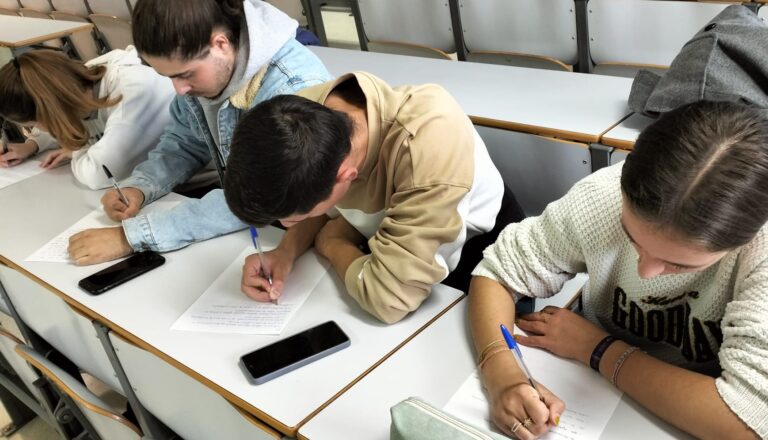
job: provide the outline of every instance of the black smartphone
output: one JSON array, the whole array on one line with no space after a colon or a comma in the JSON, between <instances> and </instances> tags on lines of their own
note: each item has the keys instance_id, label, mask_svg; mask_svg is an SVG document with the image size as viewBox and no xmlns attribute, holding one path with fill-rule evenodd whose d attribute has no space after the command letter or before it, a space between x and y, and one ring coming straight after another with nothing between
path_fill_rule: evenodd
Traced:
<instances>
[{"instance_id":1,"label":"black smartphone","mask_svg":"<svg viewBox=\"0 0 768 440\"><path fill-rule=\"evenodd\" d=\"M143 251L87 277L79 281L78 285L86 291L94 295L99 295L142 274L147 272L164 264L165 258L156 252L152 251Z\"/></svg>"},{"instance_id":2,"label":"black smartphone","mask_svg":"<svg viewBox=\"0 0 768 440\"><path fill-rule=\"evenodd\" d=\"M334 321L329 321L322 324L261 348L242 356L239 363L249 381L254 384L261 384L349 346L350 342L349 338Z\"/></svg>"}]
</instances>

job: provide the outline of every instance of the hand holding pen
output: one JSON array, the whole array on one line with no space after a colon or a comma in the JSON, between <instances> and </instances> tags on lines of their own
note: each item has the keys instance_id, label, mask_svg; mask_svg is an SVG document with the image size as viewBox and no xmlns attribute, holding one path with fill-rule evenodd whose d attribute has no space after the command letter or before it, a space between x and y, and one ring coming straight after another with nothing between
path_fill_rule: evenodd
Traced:
<instances>
[{"instance_id":1,"label":"hand holding pen","mask_svg":"<svg viewBox=\"0 0 768 440\"><path fill-rule=\"evenodd\" d=\"M107 165L101 165L107 177L110 181L112 185L117 192L121 201L127 206L130 206L128 199L126 198L112 174L106 166Z\"/></svg>"},{"instance_id":2,"label":"hand holding pen","mask_svg":"<svg viewBox=\"0 0 768 440\"><path fill-rule=\"evenodd\" d=\"M278 304L278 298L275 293L271 272L266 268L265 261L259 238L258 231L254 226L250 226L250 233L253 245L257 253L259 261L261 275L265 276L269 283L269 297L271 302L276 305Z\"/></svg>"},{"instance_id":3,"label":"hand holding pen","mask_svg":"<svg viewBox=\"0 0 768 440\"><path fill-rule=\"evenodd\" d=\"M564 403L554 395L545 387L534 381L515 339L503 323L500 327L502 335L517 364L524 374L528 384L533 388L521 387L517 374L509 377L508 373L502 376L508 378L499 381L493 380L501 388L489 389L492 399L492 419L505 433L517 438L533 438L544 434L553 426L559 424L559 418L564 410Z\"/></svg>"}]
</instances>

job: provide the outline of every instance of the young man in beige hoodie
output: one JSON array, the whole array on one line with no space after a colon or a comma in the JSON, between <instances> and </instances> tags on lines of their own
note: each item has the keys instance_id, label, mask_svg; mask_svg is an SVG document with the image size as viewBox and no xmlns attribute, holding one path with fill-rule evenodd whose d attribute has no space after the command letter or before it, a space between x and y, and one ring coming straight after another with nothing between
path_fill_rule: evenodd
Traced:
<instances>
[{"instance_id":1,"label":"young man in beige hoodie","mask_svg":"<svg viewBox=\"0 0 768 440\"><path fill-rule=\"evenodd\" d=\"M240 121L233 138L225 180L225 196L232 212L247 224L262 225L278 220L289 229L277 249L266 254L265 268L254 255L246 260L241 288L252 298L264 301L278 297L294 260L313 244L319 253L329 259L352 297L366 310L386 323L397 322L424 302L433 285L441 282L466 290L471 270L479 260L481 251L506 223L524 218L511 192L507 194L501 177L467 115L444 89L435 85L392 87L370 73L354 72L327 83L302 90L295 96L276 97L257 106ZM272 286L263 274L272 275Z\"/></svg>"}]
</instances>

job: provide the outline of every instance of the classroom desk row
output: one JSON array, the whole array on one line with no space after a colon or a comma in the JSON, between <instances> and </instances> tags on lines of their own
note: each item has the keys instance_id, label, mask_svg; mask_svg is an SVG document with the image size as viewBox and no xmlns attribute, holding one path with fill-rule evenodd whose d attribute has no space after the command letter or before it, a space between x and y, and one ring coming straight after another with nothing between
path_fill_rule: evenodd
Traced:
<instances>
[{"instance_id":1,"label":"classroom desk row","mask_svg":"<svg viewBox=\"0 0 768 440\"><path fill-rule=\"evenodd\" d=\"M237 365L239 356L276 340L278 336L201 333L170 330L171 325L251 242L246 230L167 254L164 266L100 296L91 296L78 288L76 281L110 264L82 267L57 263L27 262L25 257L98 206L99 193L78 188L68 169L64 167L23 181L0 191L0 205L7 214L0 235L0 261L51 292L28 293L31 286L22 286L25 292L13 291L14 282L6 276L3 281L13 304L30 327L77 363L94 364L93 370L109 370L92 359L104 357L99 353L84 353L82 340L68 340L65 333L73 316L58 316L52 309L63 310L54 304L41 308L52 298L61 299L78 313L103 324L118 336L173 366L272 428L272 434L295 435L297 428L316 411L373 367L461 297L461 292L439 285L419 310L396 325L386 326L363 311L344 291L343 283L335 274L327 273L315 288L313 293L283 332L284 337L328 320L335 320L348 334L352 342L350 347L332 356L260 386L250 385ZM271 227L261 235L265 247L275 246L282 232ZM170 426L186 439L199 435L180 426ZM108 383L116 384L107 372L96 376ZM169 411L173 408L149 408L153 412Z\"/></svg>"},{"instance_id":2,"label":"classroom desk row","mask_svg":"<svg viewBox=\"0 0 768 440\"><path fill-rule=\"evenodd\" d=\"M410 395L424 392L423 397L440 406L472 369L472 352L466 332L446 339L430 329L437 323L447 327L463 321L465 313L455 307L462 293L440 285L418 311L392 327L377 322L345 295L342 281L328 272L282 334L288 335L329 319L336 320L353 340L350 348L261 386L250 385L237 366L238 356L278 339L271 336L222 335L168 330L174 321L250 243L247 232L239 232L166 254L166 266L96 298L79 291L76 281L108 264L82 268L69 265L25 262L25 257L99 205L100 192L79 190L67 168L59 168L0 190L0 207L11 214L0 231L0 261L11 268L2 279L20 316L28 325L82 367L114 387L130 392L115 376L108 354L103 353L104 337L98 338L72 323L86 318L104 324L140 403L184 438L222 438L224 421L244 420L260 434L249 438L278 438L283 435L319 439L346 438L348 423L340 423L338 416L363 423L374 411L376 415L361 438L384 438L388 430L388 407ZM631 82L627 79L435 60L325 48L313 48L334 75L357 69L370 71L394 85L435 82L447 88L472 117L506 180L533 212L566 191L575 181L592 171L589 148L627 116L626 100ZM660 430L676 437L680 434L627 402L617 410L617 423L625 423L624 418L646 420L651 433ZM446 354L422 357L422 344L450 349L451 380L437 381L427 372L445 367ZM262 235L265 245L276 245L281 233L270 229ZM390 370L416 372L404 382L392 381ZM429 388L413 388L414 383L430 384ZM369 411L361 402L377 402ZM387 389L387 399L376 398Z\"/></svg>"},{"instance_id":3,"label":"classroom desk row","mask_svg":"<svg viewBox=\"0 0 768 440\"><path fill-rule=\"evenodd\" d=\"M606 134L615 132L631 114L627 102L633 79L608 76L512 67L470 62L459 63L443 60L323 47L311 47L312 51L320 58L332 74L337 75L356 70L368 71L380 77L392 85L434 83L441 85L455 98L475 124L507 185L514 190L521 206L528 215L539 215L547 204L563 196L574 183L598 169L623 160L632 143L607 144L604 140Z\"/></svg>"},{"instance_id":4,"label":"classroom desk row","mask_svg":"<svg viewBox=\"0 0 768 440\"><path fill-rule=\"evenodd\" d=\"M0 190L0 207L11 213L0 232L0 259L7 267L0 278L24 322L87 371L110 383L115 383L97 359L105 355L87 346L99 347L85 331L71 332L72 320L83 317L106 325L124 368L143 371L144 377L131 376L131 385L143 405L185 439L225 438L221 423L239 417L256 429L255 433L230 432L226 438L280 438L284 435L314 440L348 438L383 439L389 436L389 407L413 394L441 407L474 368L463 294L439 285L419 310L398 324L385 326L366 314L344 292L343 283L333 274L328 272L282 334L286 336L332 318L348 333L353 344L347 349L260 386L250 385L236 364L239 355L280 338L275 336L198 333L169 330L172 323L250 242L244 230L167 254L166 265L101 296L91 296L77 288L76 281L106 265L82 267L58 263L25 262L26 256L97 206L99 193L78 188L67 168L58 168ZM686 437L624 397L601 438L613 438L629 425L635 438L682 438ZM268 230L262 236L267 246L276 244L280 231ZM568 285L562 293L569 296L579 288L579 284ZM41 287L36 292L29 284Z\"/></svg>"}]
</instances>

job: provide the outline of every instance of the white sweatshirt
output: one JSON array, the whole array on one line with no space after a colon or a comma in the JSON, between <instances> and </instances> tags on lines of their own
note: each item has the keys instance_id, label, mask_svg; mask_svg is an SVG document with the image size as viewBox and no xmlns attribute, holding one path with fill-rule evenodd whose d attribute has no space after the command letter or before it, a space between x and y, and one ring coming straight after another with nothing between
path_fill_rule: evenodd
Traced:
<instances>
[{"instance_id":1,"label":"white sweatshirt","mask_svg":"<svg viewBox=\"0 0 768 440\"><path fill-rule=\"evenodd\" d=\"M623 162L597 172L577 183L564 197L548 206L541 216L532 217L504 229L495 244L485 250L484 259L472 273L498 281L511 291L534 297L548 297L560 291L562 285L576 273L588 271L589 279L583 291L584 316L630 344L637 345L654 357L675 365L717 376L716 387L724 403L762 438L768 437L768 227L764 226L751 242L729 253L718 262L703 271L641 279L637 273L637 254L620 225L621 201L620 179Z\"/></svg>"},{"instance_id":2,"label":"white sweatshirt","mask_svg":"<svg viewBox=\"0 0 768 440\"><path fill-rule=\"evenodd\" d=\"M85 66L106 65L106 73L98 83L97 97L123 97L115 106L98 110L94 116L84 121L90 135L87 146L73 153L71 165L73 173L77 180L94 190L111 186L102 169L102 164L107 166L117 180L128 177L135 166L147 158L147 154L156 144L166 125L170 120L169 106L175 94L171 80L158 74L152 68L142 65L134 46L129 46L124 50L115 50L87 62ZM56 147L56 141L46 132L33 132L32 139L36 141L41 151Z\"/></svg>"}]
</instances>

